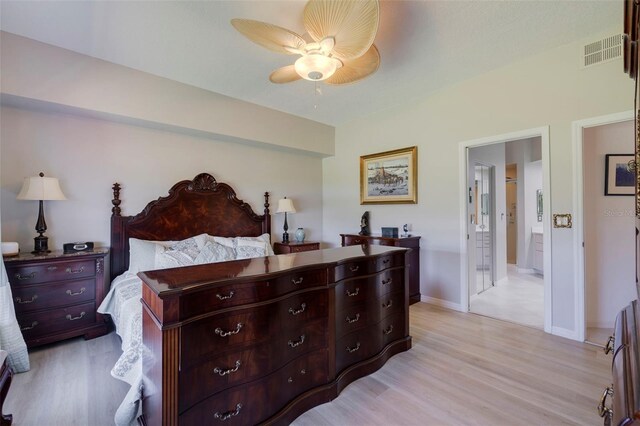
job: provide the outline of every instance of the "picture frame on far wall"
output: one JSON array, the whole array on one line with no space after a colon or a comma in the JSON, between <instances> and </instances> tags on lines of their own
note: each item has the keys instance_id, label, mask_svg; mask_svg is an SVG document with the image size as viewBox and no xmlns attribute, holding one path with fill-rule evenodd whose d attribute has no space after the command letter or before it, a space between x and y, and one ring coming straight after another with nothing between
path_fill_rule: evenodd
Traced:
<instances>
[{"instance_id":1,"label":"picture frame on far wall","mask_svg":"<svg viewBox=\"0 0 640 426\"><path fill-rule=\"evenodd\" d=\"M417 146L366 155L360 157L360 204L417 204Z\"/></svg>"},{"instance_id":2,"label":"picture frame on far wall","mask_svg":"<svg viewBox=\"0 0 640 426\"><path fill-rule=\"evenodd\" d=\"M636 179L635 172L632 167L635 158L634 154L606 154L605 159L605 196L633 196L635 193L635 187Z\"/></svg>"}]
</instances>

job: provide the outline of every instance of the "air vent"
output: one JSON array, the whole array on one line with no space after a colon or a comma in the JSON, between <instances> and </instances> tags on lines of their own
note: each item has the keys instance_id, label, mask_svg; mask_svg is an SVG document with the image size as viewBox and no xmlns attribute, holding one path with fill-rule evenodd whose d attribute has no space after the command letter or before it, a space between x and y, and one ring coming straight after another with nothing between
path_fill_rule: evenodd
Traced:
<instances>
[{"instance_id":1,"label":"air vent","mask_svg":"<svg viewBox=\"0 0 640 426\"><path fill-rule=\"evenodd\" d=\"M584 46L583 63L583 67L589 67L594 65L611 61L622 57L622 34L617 34L589 44Z\"/></svg>"}]
</instances>

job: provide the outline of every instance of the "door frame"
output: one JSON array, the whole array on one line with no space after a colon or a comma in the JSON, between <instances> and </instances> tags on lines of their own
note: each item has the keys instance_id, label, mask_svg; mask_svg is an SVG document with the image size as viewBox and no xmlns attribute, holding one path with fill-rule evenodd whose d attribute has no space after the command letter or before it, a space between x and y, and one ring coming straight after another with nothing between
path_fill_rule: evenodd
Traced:
<instances>
[{"instance_id":1,"label":"door frame","mask_svg":"<svg viewBox=\"0 0 640 426\"><path fill-rule=\"evenodd\" d=\"M468 273L469 269L468 238L469 229L468 224L468 148L495 144L536 137L541 137L543 180L543 216L544 272L544 332L552 333L552 278L551 234L552 230L551 223L551 187L550 164L550 148L549 141L550 129L548 125L540 127L465 141L459 143L459 180L460 220L459 224L460 234L461 272L460 283L461 307L464 312L469 312L469 281Z\"/></svg>"},{"instance_id":2,"label":"door frame","mask_svg":"<svg viewBox=\"0 0 640 426\"><path fill-rule=\"evenodd\" d=\"M574 286L575 302L575 319L577 340L585 342L586 334L586 305L584 263L585 256L583 243L584 239L584 200L583 193L584 189L583 174L583 145L584 141L583 134L584 129L633 120L635 119L633 110L623 112L594 117L586 119L573 121L572 123L574 162L574 168L573 203L575 230L574 235L574 263L576 267Z\"/></svg>"}]
</instances>

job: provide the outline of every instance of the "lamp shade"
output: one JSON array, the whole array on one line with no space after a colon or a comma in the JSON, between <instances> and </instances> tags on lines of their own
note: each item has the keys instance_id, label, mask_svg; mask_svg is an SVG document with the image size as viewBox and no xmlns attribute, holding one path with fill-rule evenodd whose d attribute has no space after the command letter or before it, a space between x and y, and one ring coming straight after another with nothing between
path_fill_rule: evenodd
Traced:
<instances>
[{"instance_id":1,"label":"lamp shade","mask_svg":"<svg viewBox=\"0 0 640 426\"><path fill-rule=\"evenodd\" d=\"M284 199L280 199L278 203L278 207L276 213L296 213L296 210L291 199L287 199L286 196Z\"/></svg>"},{"instance_id":2,"label":"lamp shade","mask_svg":"<svg viewBox=\"0 0 640 426\"><path fill-rule=\"evenodd\" d=\"M25 178L21 190L16 199L23 200L67 200L61 189L57 178L45 177L43 173L40 173L40 176Z\"/></svg>"}]
</instances>

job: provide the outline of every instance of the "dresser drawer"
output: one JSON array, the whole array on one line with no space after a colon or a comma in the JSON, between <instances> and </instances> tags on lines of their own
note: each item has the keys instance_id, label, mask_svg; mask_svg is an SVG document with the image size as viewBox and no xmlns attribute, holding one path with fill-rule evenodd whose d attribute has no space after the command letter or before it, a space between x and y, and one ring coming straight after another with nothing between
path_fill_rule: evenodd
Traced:
<instances>
[{"instance_id":1,"label":"dresser drawer","mask_svg":"<svg viewBox=\"0 0 640 426\"><path fill-rule=\"evenodd\" d=\"M371 259L367 260L361 260L344 263L336 266L335 269L335 281L339 281L348 278L366 275L371 274L376 272L376 259Z\"/></svg>"},{"instance_id":2,"label":"dresser drawer","mask_svg":"<svg viewBox=\"0 0 640 426\"><path fill-rule=\"evenodd\" d=\"M18 322L23 335L25 339L30 339L48 334L83 327L95 323L95 304L94 302L61 308L57 308L19 315Z\"/></svg>"},{"instance_id":3,"label":"dresser drawer","mask_svg":"<svg viewBox=\"0 0 640 426\"><path fill-rule=\"evenodd\" d=\"M307 292L293 296L281 301L277 305L277 314L281 322L281 329L293 329L298 328L306 322L319 318L325 318L328 313L328 293L324 290Z\"/></svg>"},{"instance_id":4,"label":"dresser drawer","mask_svg":"<svg viewBox=\"0 0 640 426\"><path fill-rule=\"evenodd\" d=\"M271 356L272 348L269 341L246 350L223 354L189 368L183 368L179 373L179 411L183 412L198 402L222 390L258 379L273 370L273 360Z\"/></svg>"},{"instance_id":5,"label":"dresser drawer","mask_svg":"<svg viewBox=\"0 0 640 426\"><path fill-rule=\"evenodd\" d=\"M397 292L385 295L377 299L372 303L369 304L369 312L370 324L374 324L389 316L400 312L404 312L404 292Z\"/></svg>"},{"instance_id":6,"label":"dresser drawer","mask_svg":"<svg viewBox=\"0 0 640 426\"><path fill-rule=\"evenodd\" d=\"M382 344L374 353L376 353L383 349L386 345L404 336L405 326L405 316L403 312L400 312L385 318L378 324L376 332L380 335Z\"/></svg>"},{"instance_id":7,"label":"dresser drawer","mask_svg":"<svg viewBox=\"0 0 640 426\"><path fill-rule=\"evenodd\" d=\"M19 266L7 265L7 271L9 279L12 285L16 286L54 281L60 281L79 278L96 276L96 262L93 260L78 260L62 262L25 265Z\"/></svg>"},{"instance_id":8,"label":"dresser drawer","mask_svg":"<svg viewBox=\"0 0 640 426\"><path fill-rule=\"evenodd\" d=\"M380 273L375 277L374 294L377 298L381 297L389 293L402 291L404 287L404 269L394 269L392 270L388 270Z\"/></svg>"},{"instance_id":9,"label":"dresser drawer","mask_svg":"<svg viewBox=\"0 0 640 426\"><path fill-rule=\"evenodd\" d=\"M13 293L14 305L17 313L19 313L60 306L75 304L86 301L93 301L95 297L95 278L79 280L56 282L33 286L18 286L13 289Z\"/></svg>"},{"instance_id":10,"label":"dresser drawer","mask_svg":"<svg viewBox=\"0 0 640 426\"><path fill-rule=\"evenodd\" d=\"M296 253L309 251L318 250L319 248L319 243L314 243L316 244L298 245L294 245L290 246L290 253Z\"/></svg>"},{"instance_id":11,"label":"dresser drawer","mask_svg":"<svg viewBox=\"0 0 640 426\"><path fill-rule=\"evenodd\" d=\"M217 315L185 325L181 330L180 357L182 368L187 368L195 363L199 362L204 358L209 358L224 351L237 350L249 345L259 343L270 339L269 332L272 328L271 322L277 321L275 313L276 304L254 309L244 309L225 314Z\"/></svg>"},{"instance_id":12,"label":"dresser drawer","mask_svg":"<svg viewBox=\"0 0 640 426\"><path fill-rule=\"evenodd\" d=\"M350 280L346 280L338 284L335 289L336 305L336 310L341 311L367 300L370 294L375 294L375 282L371 282L377 278L375 276L371 278L367 278Z\"/></svg>"},{"instance_id":13,"label":"dresser drawer","mask_svg":"<svg viewBox=\"0 0 640 426\"><path fill-rule=\"evenodd\" d=\"M328 355L326 350L321 350L300 357L276 372L260 380L221 392L203 401L179 415L179 425L184 426L224 423L226 425L248 425L260 423L279 410L290 400L310 389L328 381ZM191 384L197 386L197 383Z\"/></svg>"},{"instance_id":14,"label":"dresser drawer","mask_svg":"<svg viewBox=\"0 0 640 426\"><path fill-rule=\"evenodd\" d=\"M294 272L270 280L256 281L220 286L206 291L190 294L181 298L181 313L189 313L180 315L182 320L218 309L222 309L252 303L267 301L294 291L320 286L326 286L327 282L326 269L321 270Z\"/></svg>"},{"instance_id":15,"label":"dresser drawer","mask_svg":"<svg viewBox=\"0 0 640 426\"><path fill-rule=\"evenodd\" d=\"M362 236L349 235L345 235L343 238L343 245L346 246L369 244L370 239L366 237Z\"/></svg>"},{"instance_id":16,"label":"dresser drawer","mask_svg":"<svg viewBox=\"0 0 640 426\"><path fill-rule=\"evenodd\" d=\"M336 346L336 373L340 372L346 367L361 361L375 353L380 345L380 340L379 336L373 334L373 328L369 327L349 334L337 339Z\"/></svg>"},{"instance_id":17,"label":"dresser drawer","mask_svg":"<svg viewBox=\"0 0 640 426\"><path fill-rule=\"evenodd\" d=\"M365 327L369 324L369 320L371 312L366 302L361 302L337 312L336 317L336 331L337 337L341 337L345 335ZM378 315L373 316L377 319Z\"/></svg>"}]
</instances>

